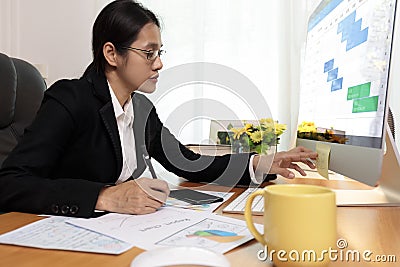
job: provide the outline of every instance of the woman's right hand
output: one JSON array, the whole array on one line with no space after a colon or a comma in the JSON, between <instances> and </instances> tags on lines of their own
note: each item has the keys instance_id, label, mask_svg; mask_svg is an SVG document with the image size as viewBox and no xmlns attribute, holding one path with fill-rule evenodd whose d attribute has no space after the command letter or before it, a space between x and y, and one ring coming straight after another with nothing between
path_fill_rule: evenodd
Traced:
<instances>
[{"instance_id":1,"label":"woman's right hand","mask_svg":"<svg viewBox=\"0 0 400 267\"><path fill-rule=\"evenodd\" d=\"M96 209L105 211L128 214L144 214L153 213L164 204L170 192L168 185L165 181L157 179L145 178L144 177L128 181L115 186L105 187L100 191L96 205Z\"/></svg>"}]
</instances>

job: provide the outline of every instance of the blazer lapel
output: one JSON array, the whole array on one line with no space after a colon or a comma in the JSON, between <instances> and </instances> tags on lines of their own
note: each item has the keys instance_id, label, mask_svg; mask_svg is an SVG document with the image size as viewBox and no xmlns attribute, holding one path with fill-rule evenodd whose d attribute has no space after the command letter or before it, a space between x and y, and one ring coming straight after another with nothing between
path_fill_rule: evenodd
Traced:
<instances>
[{"instance_id":1,"label":"blazer lapel","mask_svg":"<svg viewBox=\"0 0 400 267\"><path fill-rule=\"evenodd\" d=\"M136 154L137 162L137 169L133 172L132 177L134 179L138 177L143 173L146 168L146 165L144 161L143 156L142 146L147 144L145 144L146 120L142 115L143 111L141 106L140 99L133 94L132 95L132 99L134 111L134 119L133 128L135 139Z\"/></svg>"},{"instance_id":2,"label":"blazer lapel","mask_svg":"<svg viewBox=\"0 0 400 267\"><path fill-rule=\"evenodd\" d=\"M113 105L112 105L111 101L105 105L101 108L99 112L104 124L111 139L112 144L114 148L115 155L117 163L117 164L116 174L117 180L120 175L122 170L122 151L120 139L118 131L118 127L116 121L114 113Z\"/></svg>"},{"instance_id":3,"label":"blazer lapel","mask_svg":"<svg viewBox=\"0 0 400 267\"><path fill-rule=\"evenodd\" d=\"M115 157L117 162L117 168L115 174L117 180L122 170L122 151L120 139L118 131L117 123L115 117L114 109L112 104L108 86L105 76L100 76L96 74L94 70L91 70L86 77L88 81L93 84L93 92L95 96L96 96L105 103L103 107L99 110L100 116L106 128L111 140L114 150Z\"/></svg>"}]
</instances>

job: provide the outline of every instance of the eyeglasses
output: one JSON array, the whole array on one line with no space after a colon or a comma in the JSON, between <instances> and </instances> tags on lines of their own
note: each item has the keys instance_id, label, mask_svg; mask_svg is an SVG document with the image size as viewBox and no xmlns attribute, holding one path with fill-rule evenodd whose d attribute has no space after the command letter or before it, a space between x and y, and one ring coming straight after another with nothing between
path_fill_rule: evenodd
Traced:
<instances>
[{"instance_id":1,"label":"eyeglasses","mask_svg":"<svg viewBox=\"0 0 400 267\"><path fill-rule=\"evenodd\" d=\"M154 60L158 57L161 57L167 51L163 50L159 49L160 50L147 50L131 47L125 47L125 46L120 48L125 49L133 51L140 51L146 54L147 61L148 60L152 61Z\"/></svg>"}]
</instances>

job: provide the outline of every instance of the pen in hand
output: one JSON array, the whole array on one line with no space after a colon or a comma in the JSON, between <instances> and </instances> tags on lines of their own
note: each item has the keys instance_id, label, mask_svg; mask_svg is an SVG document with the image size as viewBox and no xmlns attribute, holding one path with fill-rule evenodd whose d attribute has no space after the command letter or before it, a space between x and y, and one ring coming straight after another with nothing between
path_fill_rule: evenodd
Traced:
<instances>
[{"instance_id":1,"label":"pen in hand","mask_svg":"<svg viewBox=\"0 0 400 267\"><path fill-rule=\"evenodd\" d=\"M151 159L148 153L145 145L142 145L143 158L145 162L145 163L147 166L148 167L153 179L157 179L157 176L152 165L151 160Z\"/></svg>"},{"instance_id":2,"label":"pen in hand","mask_svg":"<svg viewBox=\"0 0 400 267\"><path fill-rule=\"evenodd\" d=\"M151 162L151 159L148 153L145 145L142 145L143 158L145 162L145 163L149 169L150 172L153 179L157 179L157 176L154 170L153 166ZM165 194L165 198L158 198L154 196L152 198L162 203L165 203L170 191L169 190L168 186L166 186L166 190L159 188L152 187L153 190L158 191L164 194ZM161 182L161 180L156 181L159 182Z\"/></svg>"}]
</instances>

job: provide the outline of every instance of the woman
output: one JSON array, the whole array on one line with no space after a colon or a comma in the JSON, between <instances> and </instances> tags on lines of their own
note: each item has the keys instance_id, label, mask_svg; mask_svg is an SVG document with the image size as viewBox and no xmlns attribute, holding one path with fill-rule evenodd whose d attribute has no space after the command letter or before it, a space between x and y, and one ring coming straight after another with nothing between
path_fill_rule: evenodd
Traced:
<instances>
[{"instance_id":1,"label":"woman","mask_svg":"<svg viewBox=\"0 0 400 267\"><path fill-rule=\"evenodd\" d=\"M26 129L23 140L19 143L3 164L0 174L0 210L53 214L81 217L90 217L97 210L134 214L143 214L155 212L167 198L169 191L167 183L161 180L140 177L146 166L142 156L145 150L168 170L195 182L216 182L222 184L248 183L256 178L253 170L262 171L262 167L257 168L260 156L247 154L212 157L202 156L187 149L163 126L152 103L144 96L135 91L150 93L155 90L159 71L163 66L161 61L162 47L159 22L154 14L140 5L130 0L113 1L101 11L94 24L92 41L93 61L79 80L60 80L47 90L35 121ZM307 158L315 159L317 154L302 147L286 152L276 153L270 172L289 177L295 176L288 168L292 168L305 175L304 171L292 162L301 161L314 168Z\"/></svg>"}]
</instances>

